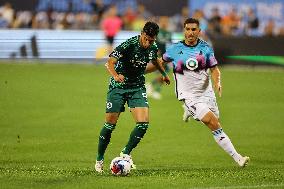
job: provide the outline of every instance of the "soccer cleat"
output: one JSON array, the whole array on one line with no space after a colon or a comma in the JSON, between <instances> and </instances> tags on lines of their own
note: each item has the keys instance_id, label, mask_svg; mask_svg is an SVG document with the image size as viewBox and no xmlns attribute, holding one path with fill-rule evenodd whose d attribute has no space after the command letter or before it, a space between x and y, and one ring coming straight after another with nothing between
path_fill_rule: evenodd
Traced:
<instances>
[{"instance_id":1,"label":"soccer cleat","mask_svg":"<svg viewBox=\"0 0 284 189\"><path fill-rule=\"evenodd\" d=\"M152 83L147 83L145 84L146 90L146 92L148 97L152 97L153 89L152 85L150 84Z\"/></svg>"},{"instance_id":2,"label":"soccer cleat","mask_svg":"<svg viewBox=\"0 0 284 189\"><path fill-rule=\"evenodd\" d=\"M121 157L125 159L130 162L131 165L131 169L136 169L136 165L134 164L131 156L127 154L123 154L123 152L120 153L120 157Z\"/></svg>"},{"instance_id":3,"label":"soccer cleat","mask_svg":"<svg viewBox=\"0 0 284 189\"><path fill-rule=\"evenodd\" d=\"M152 96L150 96L154 99L158 100L162 99L162 97L160 93L156 91L154 91L153 93L152 91Z\"/></svg>"},{"instance_id":4,"label":"soccer cleat","mask_svg":"<svg viewBox=\"0 0 284 189\"><path fill-rule=\"evenodd\" d=\"M185 105L183 104L182 106L184 111L183 116L183 120L184 122L188 122L190 119L190 115Z\"/></svg>"},{"instance_id":5,"label":"soccer cleat","mask_svg":"<svg viewBox=\"0 0 284 189\"><path fill-rule=\"evenodd\" d=\"M158 100L160 100L162 97L160 93L154 90L152 85L151 83L147 83L145 84L147 95L147 97L152 98Z\"/></svg>"},{"instance_id":6,"label":"soccer cleat","mask_svg":"<svg viewBox=\"0 0 284 189\"><path fill-rule=\"evenodd\" d=\"M242 155L238 160L237 162L240 167L246 167L247 166L249 161L250 161L250 158L246 156L242 157Z\"/></svg>"},{"instance_id":7,"label":"soccer cleat","mask_svg":"<svg viewBox=\"0 0 284 189\"><path fill-rule=\"evenodd\" d=\"M96 171L100 173L104 172L103 171L103 160L99 160L101 161L96 161L95 168Z\"/></svg>"}]
</instances>

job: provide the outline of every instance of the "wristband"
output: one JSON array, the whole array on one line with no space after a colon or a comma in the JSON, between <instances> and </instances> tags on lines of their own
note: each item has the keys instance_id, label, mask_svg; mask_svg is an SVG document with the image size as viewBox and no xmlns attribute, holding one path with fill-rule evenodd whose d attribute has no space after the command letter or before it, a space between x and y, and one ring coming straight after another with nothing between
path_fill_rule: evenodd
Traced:
<instances>
[{"instance_id":1,"label":"wristband","mask_svg":"<svg viewBox=\"0 0 284 189\"><path fill-rule=\"evenodd\" d=\"M163 77L167 77L167 73L164 71L161 73Z\"/></svg>"}]
</instances>

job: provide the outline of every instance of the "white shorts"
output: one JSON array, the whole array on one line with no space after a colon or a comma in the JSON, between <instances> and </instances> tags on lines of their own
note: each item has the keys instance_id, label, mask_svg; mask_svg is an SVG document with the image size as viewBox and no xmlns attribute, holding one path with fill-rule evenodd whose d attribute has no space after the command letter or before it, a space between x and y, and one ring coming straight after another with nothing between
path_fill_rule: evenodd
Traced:
<instances>
[{"instance_id":1,"label":"white shorts","mask_svg":"<svg viewBox=\"0 0 284 189\"><path fill-rule=\"evenodd\" d=\"M216 116L218 119L219 117L219 110L215 98L201 98L203 99L193 100L184 100L185 107L186 107L190 115L196 120L202 120L202 119L209 111L213 112Z\"/></svg>"}]
</instances>

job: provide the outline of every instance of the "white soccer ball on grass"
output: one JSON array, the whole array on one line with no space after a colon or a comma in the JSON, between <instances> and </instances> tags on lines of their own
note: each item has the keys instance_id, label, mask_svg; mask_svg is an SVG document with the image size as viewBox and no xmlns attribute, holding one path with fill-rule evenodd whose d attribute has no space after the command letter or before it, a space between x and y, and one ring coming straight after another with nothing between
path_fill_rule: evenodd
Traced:
<instances>
[{"instance_id":1,"label":"white soccer ball on grass","mask_svg":"<svg viewBox=\"0 0 284 189\"><path fill-rule=\"evenodd\" d=\"M110 168L112 174L116 176L125 176L129 174L131 169L131 165L130 161L122 157L117 157L115 158L111 161Z\"/></svg>"}]
</instances>

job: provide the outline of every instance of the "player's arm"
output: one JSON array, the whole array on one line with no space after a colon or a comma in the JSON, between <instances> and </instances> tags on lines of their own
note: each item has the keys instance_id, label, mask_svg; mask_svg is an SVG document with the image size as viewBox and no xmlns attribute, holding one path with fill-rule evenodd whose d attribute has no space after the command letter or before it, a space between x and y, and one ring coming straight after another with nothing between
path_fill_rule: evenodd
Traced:
<instances>
[{"instance_id":1,"label":"player's arm","mask_svg":"<svg viewBox=\"0 0 284 189\"><path fill-rule=\"evenodd\" d=\"M157 66L152 63L154 62L149 62L146 67L145 72L145 74L151 73L157 70L158 70ZM157 58L158 63L163 65L163 66L168 62L165 62L159 58L158 60Z\"/></svg>"},{"instance_id":2,"label":"player's arm","mask_svg":"<svg viewBox=\"0 0 284 189\"><path fill-rule=\"evenodd\" d=\"M157 70L156 66L153 66L155 65L151 62L147 64L146 68L144 73L146 74L151 73Z\"/></svg>"},{"instance_id":3,"label":"player's arm","mask_svg":"<svg viewBox=\"0 0 284 189\"><path fill-rule=\"evenodd\" d=\"M122 43L113 50L109 56L110 57L105 65L107 69L110 74L114 79L116 81L121 83L124 82L125 78L122 74L118 74L115 69L115 65L118 61L127 51L130 47L130 42L129 44L128 40Z\"/></svg>"},{"instance_id":4,"label":"player's arm","mask_svg":"<svg viewBox=\"0 0 284 189\"><path fill-rule=\"evenodd\" d=\"M218 67L217 66L213 66L215 67L210 68L212 80L213 80L214 86L215 91L218 92L219 97L221 97L222 93L221 78L221 73Z\"/></svg>"},{"instance_id":5,"label":"player's arm","mask_svg":"<svg viewBox=\"0 0 284 189\"><path fill-rule=\"evenodd\" d=\"M107 69L110 74L114 79L115 81L120 82L124 82L124 76L120 74L118 74L115 70L115 64L117 63L117 59L116 58L111 56L108 60L106 64L105 65Z\"/></svg>"},{"instance_id":6,"label":"player's arm","mask_svg":"<svg viewBox=\"0 0 284 189\"><path fill-rule=\"evenodd\" d=\"M163 58L159 58L157 59L153 59L149 65L147 64L146 70L144 71L150 73L152 71L159 70L159 71L163 77L163 81L167 82L166 83L166 84L170 84L170 79L165 70L164 65L163 67L164 61L161 59ZM148 71L147 69L148 66Z\"/></svg>"}]
</instances>

